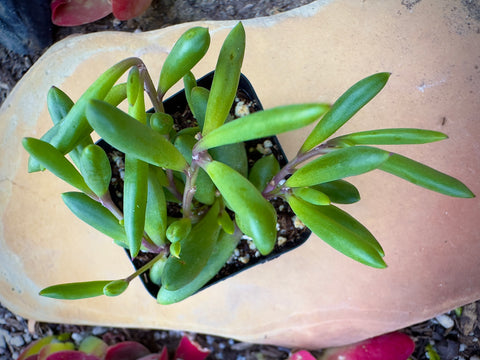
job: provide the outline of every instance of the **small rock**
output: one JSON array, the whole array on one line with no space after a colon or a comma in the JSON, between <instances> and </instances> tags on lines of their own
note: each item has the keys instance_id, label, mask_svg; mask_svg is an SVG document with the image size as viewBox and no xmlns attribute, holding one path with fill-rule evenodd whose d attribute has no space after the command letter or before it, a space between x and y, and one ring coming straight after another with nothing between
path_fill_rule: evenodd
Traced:
<instances>
[{"instance_id":1,"label":"small rock","mask_svg":"<svg viewBox=\"0 0 480 360\"><path fill-rule=\"evenodd\" d=\"M10 345L17 347L21 347L26 344L22 336L18 335L10 338Z\"/></svg>"},{"instance_id":2,"label":"small rock","mask_svg":"<svg viewBox=\"0 0 480 360\"><path fill-rule=\"evenodd\" d=\"M445 329L449 329L453 327L454 325L454 321L447 315L443 314L438 316L437 315L436 319L440 325L444 327Z\"/></svg>"},{"instance_id":3,"label":"small rock","mask_svg":"<svg viewBox=\"0 0 480 360\"><path fill-rule=\"evenodd\" d=\"M95 336L97 336L101 335L107 331L107 329L103 327L97 326L92 329L92 334Z\"/></svg>"},{"instance_id":4,"label":"small rock","mask_svg":"<svg viewBox=\"0 0 480 360\"><path fill-rule=\"evenodd\" d=\"M470 360L480 360L480 357L476 355L475 355L471 357Z\"/></svg>"}]
</instances>

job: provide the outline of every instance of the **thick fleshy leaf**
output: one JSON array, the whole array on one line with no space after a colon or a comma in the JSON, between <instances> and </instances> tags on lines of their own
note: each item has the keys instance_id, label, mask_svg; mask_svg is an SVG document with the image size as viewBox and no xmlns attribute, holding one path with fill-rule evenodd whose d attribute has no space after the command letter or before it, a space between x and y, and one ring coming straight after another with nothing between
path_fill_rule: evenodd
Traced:
<instances>
[{"instance_id":1,"label":"thick fleshy leaf","mask_svg":"<svg viewBox=\"0 0 480 360\"><path fill-rule=\"evenodd\" d=\"M57 133L51 140L51 144L65 154L71 151L77 144L81 140L91 133L92 129L87 121L85 113L87 106L90 100L95 99L103 100L110 90L123 73L131 67L140 64L141 60L137 58L128 58L113 66L102 74L82 95L69 112L61 123Z\"/></svg>"},{"instance_id":2,"label":"thick fleshy leaf","mask_svg":"<svg viewBox=\"0 0 480 360\"><path fill-rule=\"evenodd\" d=\"M249 180L255 187L261 191L263 191L268 183L271 181L275 174L279 173L280 167L279 163L273 154L267 156L263 157L256 161L251 170L249 176Z\"/></svg>"},{"instance_id":3,"label":"thick fleshy leaf","mask_svg":"<svg viewBox=\"0 0 480 360\"><path fill-rule=\"evenodd\" d=\"M39 295L52 298L58 299L71 300L87 298L99 296L104 295L103 288L112 280L103 280L99 281L92 281L82 282L68 283L51 286L44 289L39 292Z\"/></svg>"},{"instance_id":4,"label":"thick fleshy leaf","mask_svg":"<svg viewBox=\"0 0 480 360\"><path fill-rule=\"evenodd\" d=\"M253 239L254 243L261 254L265 255L271 252L276 242L276 215L272 204L267 201L256 187L244 177L230 167L218 161L213 161L206 164L204 168L230 207L235 213L237 223L242 231Z\"/></svg>"},{"instance_id":5,"label":"thick fleshy leaf","mask_svg":"<svg viewBox=\"0 0 480 360\"><path fill-rule=\"evenodd\" d=\"M199 344L189 339L187 336L183 336L175 354L175 359L196 360L203 360L209 355L210 351L206 348L202 348Z\"/></svg>"},{"instance_id":6,"label":"thick fleshy leaf","mask_svg":"<svg viewBox=\"0 0 480 360\"><path fill-rule=\"evenodd\" d=\"M198 123L199 127L203 130L205 119L205 115L208 102L209 94L210 93L208 89L201 87L194 87L191 92L190 98L191 97L189 105L194 116Z\"/></svg>"},{"instance_id":7,"label":"thick fleshy leaf","mask_svg":"<svg viewBox=\"0 0 480 360\"><path fill-rule=\"evenodd\" d=\"M327 144L334 146L370 145L391 145L414 144L423 144L442 140L447 138L447 135L440 132L420 129L402 128L394 128L392 129L382 129L353 133L345 135L329 140Z\"/></svg>"},{"instance_id":8,"label":"thick fleshy leaf","mask_svg":"<svg viewBox=\"0 0 480 360\"><path fill-rule=\"evenodd\" d=\"M37 340L31 343L25 348L23 350L20 354L17 360L27 360L31 357L38 354L43 347L48 344L54 341L58 341L56 336L51 335Z\"/></svg>"},{"instance_id":9,"label":"thick fleshy leaf","mask_svg":"<svg viewBox=\"0 0 480 360\"><path fill-rule=\"evenodd\" d=\"M138 67L132 67L129 72L127 80L127 86L126 90L127 94L127 99L130 107L132 107L136 104L137 98L143 90L143 81L141 84L140 73Z\"/></svg>"},{"instance_id":10,"label":"thick fleshy leaf","mask_svg":"<svg viewBox=\"0 0 480 360\"><path fill-rule=\"evenodd\" d=\"M68 113L75 103L69 98L67 94L58 88L53 85L49 90L47 97L47 108L53 123L55 125L61 122Z\"/></svg>"},{"instance_id":11,"label":"thick fleshy leaf","mask_svg":"<svg viewBox=\"0 0 480 360\"><path fill-rule=\"evenodd\" d=\"M356 220L347 218L345 214L332 206L317 206L309 203L294 196L290 196L287 200L294 212L305 225L324 241L335 249L347 256L363 264L376 268L385 268L386 265L382 258L382 254L372 245L372 239L362 230L357 232L357 229L362 229L363 226L355 224Z\"/></svg>"},{"instance_id":12,"label":"thick fleshy leaf","mask_svg":"<svg viewBox=\"0 0 480 360\"><path fill-rule=\"evenodd\" d=\"M319 360L338 360L340 359L347 360L407 360L414 351L415 349L415 342L407 335L399 332L395 332L368 339L358 343L337 348L327 349Z\"/></svg>"},{"instance_id":13,"label":"thick fleshy leaf","mask_svg":"<svg viewBox=\"0 0 480 360\"><path fill-rule=\"evenodd\" d=\"M94 355L100 357L98 358L103 358L104 355L108 347L108 346L104 341L97 337L92 335L89 335L82 340L79 345L78 350L84 352L84 353Z\"/></svg>"},{"instance_id":14,"label":"thick fleshy leaf","mask_svg":"<svg viewBox=\"0 0 480 360\"><path fill-rule=\"evenodd\" d=\"M143 345L137 342L131 341L124 341L111 346L107 349L104 360L135 360L142 357L150 354L150 351Z\"/></svg>"},{"instance_id":15,"label":"thick fleshy leaf","mask_svg":"<svg viewBox=\"0 0 480 360\"><path fill-rule=\"evenodd\" d=\"M93 195L93 193L85 182L82 176L74 166L67 160L63 154L50 144L41 140L33 138L24 138L21 143L26 150L32 156L44 167L61 179L76 188L88 194Z\"/></svg>"},{"instance_id":16,"label":"thick fleshy leaf","mask_svg":"<svg viewBox=\"0 0 480 360\"><path fill-rule=\"evenodd\" d=\"M132 257L136 257L140 250L145 227L146 208L148 185L148 170L150 165L127 154L126 153L125 158L124 192L123 201L124 217L125 231L127 235L128 246Z\"/></svg>"},{"instance_id":17,"label":"thick fleshy leaf","mask_svg":"<svg viewBox=\"0 0 480 360\"><path fill-rule=\"evenodd\" d=\"M350 88L334 103L332 107L319 122L307 138L301 148L301 153L304 153L318 145L324 141L340 128L344 124L356 113L374 97L376 96L385 85L391 73L377 73L366 78L358 82Z\"/></svg>"},{"instance_id":18,"label":"thick fleshy leaf","mask_svg":"<svg viewBox=\"0 0 480 360\"><path fill-rule=\"evenodd\" d=\"M69 152L68 155L71 159L77 168L81 169L81 160L82 154L84 149L89 146L94 144L92 139L90 135L87 135L86 137L80 140L72 151Z\"/></svg>"},{"instance_id":19,"label":"thick fleshy leaf","mask_svg":"<svg viewBox=\"0 0 480 360\"><path fill-rule=\"evenodd\" d=\"M51 2L52 18L52 23L58 26L76 26L86 24L100 19L106 16L112 12L112 5L110 0L54 0Z\"/></svg>"},{"instance_id":20,"label":"thick fleshy leaf","mask_svg":"<svg viewBox=\"0 0 480 360\"><path fill-rule=\"evenodd\" d=\"M110 282L104 287L103 291L106 296L108 296L112 297L117 296L121 294L128 288L129 282L122 279L118 280L115 280Z\"/></svg>"},{"instance_id":21,"label":"thick fleshy leaf","mask_svg":"<svg viewBox=\"0 0 480 360\"><path fill-rule=\"evenodd\" d=\"M145 230L153 242L157 245L161 245L165 243L165 234L167 226L167 205L165 195L161 181L161 177L165 175L162 170L152 165L149 166L147 199L145 221Z\"/></svg>"},{"instance_id":22,"label":"thick fleshy leaf","mask_svg":"<svg viewBox=\"0 0 480 360\"><path fill-rule=\"evenodd\" d=\"M158 90L161 96L162 96L176 83L191 70L206 53L210 44L210 36L207 28L199 27L193 27L185 32L175 44L164 62L160 75Z\"/></svg>"},{"instance_id":23,"label":"thick fleshy leaf","mask_svg":"<svg viewBox=\"0 0 480 360\"><path fill-rule=\"evenodd\" d=\"M197 277L188 284L174 291L168 290L164 287L161 287L156 299L160 304L165 305L176 303L192 295L202 288L211 279L217 274L231 256L240 239L241 233L239 232L233 235L229 235L222 231L214 247L211 255L207 263Z\"/></svg>"},{"instance_id":24,"label":"thick fleshy leaf","mask_svg":"<svg viewBox=\"0 0 480 360\"><path fill-rule=\"evenodd\" d=\"M127 84L125 83L121 83L112 87L104 99L104 101L114 106L118 106L119 104L127 98Z\"/></svg>"},{"instance_id":25,"label":"thick fleshy leaf","mask_svg":"<svg viewBox=\"0 0 480 360\"><path fill-rule=\"evenodd\" d=\"M187 103L191 110L192 107L191 102L191 93L192 89L196 87L197 85L196 79L192 72L188 71L184 76L183 78L184 90L185 97L187 101ZM194 115L193 111L192 112Z\"/></svg>"},{"instance_id":26,"label":"thick fleshy leaf","mask_svg":"<svg viewBox=\"0 0 480 360\"><path fill-rule=\"evenodd\" d=\"M450 196L464 198L471 198L476 196L468 188L468 187L458 180L448 175L401 155L392 153L386 162L381 165L379 169L387 172L404 179L416 185Z\"/></svg>"},{"instance_id":27,"label":"thick fleshy leaf","mask_svg":"<svg viewBox=\"0 0 480 360\"><path fill-rule=\"evenodd\" d=\"M352 184L344 180L336 180L312 186L313 189L320 191L324 193L329 197L331 202L341 204L351 204L356 202L360 200L360 196L359 192L356 187Z\"/></svg>"},{"instance_id":28,"label":"thick fleshy leaf","mask_svg":"<svg viewBox=\"0 0 480 360\"><path fill-rule=\"evenodd\" d=\"M192 228L191 218L182 218L174 221L168 226L166 233L167 238L171 243L175 243L180 241L186 238L190 232Z\"/></svg>"},{"instance_id":29,"label":"thick fleshy leaf","mask_svg":"<svg viewBox=\"0 0 480 360\"><path fill-rule=\"evenodd\" d=\"M113 13L116 18L123 21L131 19L141 15L143 13L148 9L152 1L153 0L137 0L133 1L129 0L113 0L111 1Z\"/></svg>"},{"instance_id":30,"label":"thick fleshy leaf","mask_svg":"<svg viewBox=\"0 0 480 360\"><path fill-rule=\"evenodd\" d=\"M174 122L172 116L168 114L159 112L155 112L157 113L152 114L149 120L149 126L154 130L160 134L164 135L168 135L172 130L172 129Z\"/></svg>"},{"instance_id":31,"label":"thick fleshy leaf","mask_svg":"<svg viewBox=\"0 0 480 360\"><path fill-rule=\"evenodd\" d=\"M181 251L180 258L170 256L167 261L163 270L162 281L162 287L168 290L173 291L178 290L192 281L202 270L206 266L218 237L220 227L217 222L219 210L218 200L198 223L194 225L187 237L178 243L181 247Z\"/></svg>"},{"instance_id":32,"label":"thick fleshy leaf","mask_svg":"<svg viewBox=\"0 0 480 360\"><path fill-rule=\"evenodd\" d=\"M111 212L98 202L92 199L88 196L82 193L76 192L68 192L62 194L62 199L68 208L80 219L104 234L123 243L126 243L126 235L124 227L119 222L119 221Z\"/></svg>"},{"instance_id":33,"label":"thick fleshy leaf","mask_svg":"<svg viewBox=\"0 0 480 360\"><path fill-rule=\"evenodd\" d=\"M181 154L166 138L117 108L112 106L105 102L96 100L92 100L88 106L86 111L88 120L97 133L107 142L117 149L127 154L130 154L141 160L157 166L179 171L183 170L187 165L186 161Z\"/></svg>"},{"instance_id":34,"label":"thick fleshy leaf","mask_svg":"<svg viewBox=\"0 0 480 360\"><path fill-rule=\"evenodd\" d=\"M223 163L229 166L247 178L248 172L248 159L247 154L244 143L240 142L242 143L238 143L220 146L209 150L209 152L213 159Z\"/></svg>"},{"instance_id":35,"label":"thick fleshy leaf","mask_svg":"<svg viewBox=\"0 0 480 360\"><path fill-rule=\"evenodd\" d=\"M59 352L70 351L74 351L75 347L75 346L72 342L68 341L69 342L53 342L43 347L40 351L38 355L38 360L45 360L49 358L55 354Z\"/></svg>"},{"instance_id":36,"label":"thick fleshy leaf","mask_svg":"<svg viewBox=\"0 0 480 360\"><path fill-rule=\"evenodd\" d=\"M211 87L206 110L204 127L202 132L204 135L221 126L227 118L236 95L239 82L245 49L245 32L242 24L240 21L230 32L222 45L216 66L214 76Z\"/></svg>"},{"instance_id":37,"label":"thick fleshy leaf","mask_svg":"<svg viewBox=\"0 0 480 360\"><path fill-rule=\"evenodd\" d=\"M258 138L271 136L303 127L315 121L327 111L330 106L323 104L296 104L292 105L282 106L266 110L253 113L246 116L227 123L217 128L206 135L200 140L197 146L198 151L212 148L223 145L241 142Z\"/></svg>"},{"instance_id":38,"label":"thick fleshy leaf","mask_svg":"<svg viewBox=\"0 0 480 360\"><path fill-rule=\"evenodd\" d=\"M365 173L377 168L388 159L389 153L383 150L375 148L363 146L356 146L335 150L320 157L314 160L300 168L285 182L286 186L295 187L305 187L323 183Z\"/></svg>"},{"instance_id":39,"label":"thick fleshy leaf","mask_svg":"<svg viewBox=\"0 0 480 360\"><path fill-rule=\"evenodd\" d=\"M228 234L233 234L235 230L235 224L226 210L222 210L219 216L218 221L219 225L221 225L223 230Z\"/></svg>"},{"instance_id":40,"label":"thick fleshy leaf","mask_svg":"<svg viewBox=\"0 0 480 360\"><path fill-rule=\"evenodd\" d=\"M200 202L207 205L211 205L214 203L216 190L215 186L210 178L204 170L200 168L198 173L197 178L195 183L196 187L194 198Z\"/></svg>"},{"instance_id":41,"label":"thick fleshy leaf","mask_svg":"<svg viewBox=\"0 0 480 360\"><path fill-rule=\"evenodd\" d=\"M83 151L80 160L81 171L85 181L91 190L100 198L108 192L112 173L110 163L107 155L103 149L99 146L93 144L86 147Z\"/></svg>"},{"instance_id":42,"label":"thick fleshy leaf","mask_svg":"<svg viewBox=\"0 0 480 360\"><path fill-rule=\"evenodd\" d=\"M303 187L305 188L293 188L292 191L294 195L312 204L317 205L328 205L330 204L330 200L326 194L320 191L307 187Z\"/></svg>"},{"instance_id":43,"label":"thick fleshy leaf","mask_svg":"<svg viewBox=\"0 0 480 360\"><path fill-rule=\"evenodd\" d=\"M168 258L165 254L163 257L156 261L150 269L148 273L148 275L151 281L155 284L159 286L161 285L161 279L166 262Z\"/></svg>"}]
</instances>

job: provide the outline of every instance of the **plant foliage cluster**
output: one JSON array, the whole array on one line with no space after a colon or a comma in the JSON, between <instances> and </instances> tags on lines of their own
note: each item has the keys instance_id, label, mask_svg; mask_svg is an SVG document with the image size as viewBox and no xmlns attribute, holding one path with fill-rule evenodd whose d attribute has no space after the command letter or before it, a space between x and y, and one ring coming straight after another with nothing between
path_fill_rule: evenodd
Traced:
<instances>
[{"instance_id":1,"label":"plant foliage cluster","mask_svg":"<svg viewBox=\"0 0 480 360\"><path fill-rule=\"evenodd\" d=\"M344 178L379 169L431 190L455 197L473 197L471 191L458 180L401 155L372 146L377 145L422 144L445 139L447 135L434 131L407 128L366 131L329 138L385 86L390 73L377 73L359 81L345 92L332 106L322 103L297 104L272 108L229 121L228 115L236 95L245 48L245 33L240 22L228 34L221 49L210 91L198 85L191 70L207 52L211 38L207 29L195 27L185 32L172 49L162 67L157 88L140 58L128 58L111 67L96 80L75 103L59 89L52 87L48 95L48 108L54 125L41 139L25 138L22 144L30 154L29 171L48 170L78 190L62 194L63 201L76 216L113 239L136 257L141 250L158 254L153 260L127 278L56 285L42 290L41 295L64 299L74 299L101 295L116 296L124 291L131 280L148 269L151 279L161 286L157 300L163 304L174 303L192 295L214 276L230 257L242 235L250 237L261 255L271 253L277 240L277 217L270 199L283 198L301 221L324 241L350 258L375 268L385 268L384 252L375 238L364 226L335 204L349 204L359 200L358 190ZM316 123L294 158L282 168L272 155L262 157L248 171L244 142L301 128ZM199 124L193 128L174 131L172 115L165 113L162 101L168 90L183 78L188 105ZM123 212L117 208L110 197L111 168L105 151L91 141L93 131L112 146L125 154ZM167 216L167 201L179 202L183 215L178 219ZM145 108L145 93L151 99L155 112L149 115ZM116 107L125 100L128 104L128 113ZM127 82L117 84L120 77L128 71Z\"/></svg>"}]
</instances>

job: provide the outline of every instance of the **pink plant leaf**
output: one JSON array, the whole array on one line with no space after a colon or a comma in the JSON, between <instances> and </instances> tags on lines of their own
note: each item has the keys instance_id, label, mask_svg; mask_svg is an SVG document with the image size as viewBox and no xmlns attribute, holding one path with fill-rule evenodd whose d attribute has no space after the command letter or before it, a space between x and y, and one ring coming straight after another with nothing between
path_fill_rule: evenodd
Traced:
<instances>
[{"instance_id":1,"label":"pink plant leaf","mask_svg":"<svg viewBox=\"0 0 480 360\"><path fill-rule=\"evenodd\" d=\"M407 360L413 352L415 348L415 344L411 338L405 334L397 332L394 332L369 339L352 345L336 348L328 349L321 358L321 360Z\"/></svg>"},{"instance_id":2,"label":"pink plant leaf","mask_svg":"<svg viewBox=\"0 0 480 360\"><path fill-rule=\"evenodd\" d=\"M296 352L291 355L288 360L316 360L316 358L307 351L306 350L303 350Z\"/></svg>"},{"instance_id":3,"label":"pink plant leaf","mask_svg":"<svg viewBox=\"0 0 480 360\"><path fill-rule=\"evenodd\" d=\"M131 341L126 341L111 346L107 349L106 354L104 360L136 360L140 358L150 354L150 351L146 347L141 344L137 342Z\"/></svg>"},{"instance_id":4,"label":"pink plant leaf","mask_svg":"<svg viewBox=\"0 0 480 360\"><path fill-rule=\"evenodd\" d=\"M52 23L59 26L75 26L93 22L106 16L112 12L112 5L110 0L52 0L51 4L52 16Z\"/></svg>"},{"instance_id":5,"label":"pink plant leaf","mask_svg":"<svg viewBox=\"0 0 480 360\"><path fill-rule=\"evenodd\" d=\"M73 350L64 350L66 351L62 351L56 352L50 355L45 359L47 360L99 360L101 359L96 356L92 355L84 353L84 352Z\"/></svg>"},{"instance_id":6,"label":"pink plant leaf","mask_svg":"<svg viewBox=\"0 0 480 360\"><path fill-rule=\"evenodd\" d=\"M209 355L210 351L201 347L198 343L191 341L187 336L183 336L177 349L175 356L175 360L203 360Z\"/></svg>"},{"instance_id":7,"label":"pink plant leaf","mask_svg":"<svg viewBox=\"0 0 480 360\"><path fill-rule=\"evenodd\" d=\"M151 4L152 0L138 0L134 1L130 0L112 0L112 7L113 13L116 18L120 20L127 20L136 17L140 15L148 9Z\"/></svg>"},{"instance_id":8,"label":"pink plant leaf","mask_svg":"<svg viewBox=\"0 0 480 360\"><path fill-rule=\"evenodd\" d=\"M138 359L139 360L169 360L168 356L168 352L166 347L164 347L161 353L151 354L144 356Z\"/></svg>"}]
</instances>

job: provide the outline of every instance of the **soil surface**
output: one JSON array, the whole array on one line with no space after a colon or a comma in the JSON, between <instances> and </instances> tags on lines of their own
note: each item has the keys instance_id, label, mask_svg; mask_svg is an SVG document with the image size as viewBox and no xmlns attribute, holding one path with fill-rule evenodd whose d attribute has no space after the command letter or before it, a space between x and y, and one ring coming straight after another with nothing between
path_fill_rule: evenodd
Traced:
<instances>
[{"instance_id":1,"label":"soil surface","mask_svg":"<svg viewBox=\"0 0 480 360\"><path fill-rule=\"evenodd\" d=\"M119 21L110 16L91 24L69 28L59 28L51 25L51 40L55 42L69 35L108 30L129 31L148 31L180 23L198 20L222 20L243 19L271 15L289 10L309 3L314 0L154 0L151 7L143 16L127 21ZM180 340L182 333L169 331L78 326L74 324L58 324L37 323L24 319L10 312L0 304L0 360L16 359L21 349L34 340L47 335L69 332L76 343L89 334L101 337L110 344L126 340L135 340L144 344L152 351L160 351L165 344L172 352ZM480 315L480 302L477 302L425 322L403 330L415 340L416 348L411 360L429 359L454 360L480 360L480 347L479 342L480 328L478 319ZM199 334L188 334L194 339L212 351L211 359L286 359L291 350L279 347L241 343L234 340ZM18 81L46 49L34 50L19 54L7 48L0 43L0 105ZM475 3L470 1L462 0L463 3ZM401 2L410 4L417 1ZM474 8L478 11L478 5Z\"/></svg>"}]
</instances>

